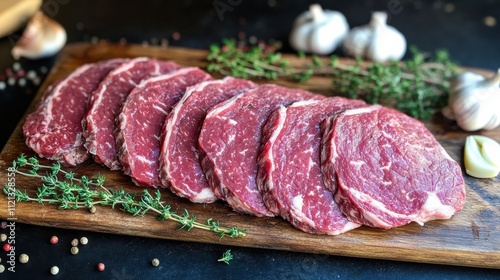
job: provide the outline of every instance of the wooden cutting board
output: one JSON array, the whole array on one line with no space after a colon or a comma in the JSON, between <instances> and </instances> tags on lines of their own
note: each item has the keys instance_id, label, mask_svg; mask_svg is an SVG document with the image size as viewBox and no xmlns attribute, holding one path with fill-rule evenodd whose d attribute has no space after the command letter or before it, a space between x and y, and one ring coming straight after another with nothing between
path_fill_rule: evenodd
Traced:
<instances>
[{"instance_id":1,"label":"wooden cutting board","mask_svg":"<svg viewBox=\"0 0 500 280\"><path fill-rule=\"evenodd\" d=\"M308 234L294 228L281 218L260 218L236 214L221 202L206 205L194 204L173 195L168 191L162 191L163 197L178 213L186 209L201 221L212 218L220 221L223 226L236 226L247 231L247 236L240 238L227 238L219 239L217 235L203 230L179 231L176 223L167 221L161 222L153 215L137 217L104 207L98 207L97 214L91 214L86 210L58 210L52 205L42 206L36 203L17 203L12 214L8 211L6 195L0 194L0 218L15 218L19 222L52 227L87 230L100 232L197 242L337 255L357 257L492 268L500 269L500 178L488 179L474 179L464 174L466 182L467 200L464 209L449 220L428 222L423 227L414 223L395 229L385 230L362 227L338 236L324 236ZM62 52L58 60L27 112L33 111L43 92L51 83L63 77L82 64L115 57L126 57L149 56L174 61L183 65L205 67L206 51L177 48L158 48L129 45L124 46L105 44L96 45L82 44L68 45ZM462 156L466 133L439 117L435 117L432 121L425 122L427 126L454 159L463 164ZM21 127L24 122L23 118L10 138L0 155L0 182L3 187L7 181L7 168L21 152L30 156L35 155L24 143ZM112 172L94 163L86 163L71 170L80 175L100 173L106 175L107 186L121 186L132 192L138 190L127 177L118 172ZM281 85L304 88L312 91L330 95L331 79L315 77L305 84L283 81L275 81ZM16 175L16 188L33 190L41 182ZM496 130L478 133L500 141L500 128ZM291 63L301 63L300 59L290 56ZM349 64L349 59L341 61Z\"/></svg>"}]
</instances>

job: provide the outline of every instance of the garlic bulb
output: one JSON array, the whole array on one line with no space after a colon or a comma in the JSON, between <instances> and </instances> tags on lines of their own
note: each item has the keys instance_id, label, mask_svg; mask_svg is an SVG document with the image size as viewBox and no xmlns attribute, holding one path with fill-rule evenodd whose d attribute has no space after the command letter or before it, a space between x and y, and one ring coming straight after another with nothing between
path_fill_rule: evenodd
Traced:
<instances>
[{"instance_id":1,"label":"garlic bulb","mask_svg":"<svg viewBox=\"0 0 500 280\"><path fill-rule=\"evenodd\" d=\"M348 55L357 57L358 56L377 62L398 61L403 57L406 51L406 40L402 33L401 33L392 26L387 25L387 14L383 12L374 12L369 24L364 26L353 28L348 34L343 43L343 48Z\"/></svg>"},{"instance_id":2,"label":"garlic bulb","mask_svg":"<svg viewBox=\"0 0 500 280\"><path fill-rule=\"evenodd\" d=\"M451 81L450 92L448 107L444 108L442 112L445 117L456 120L459 127L467 131L474 131L482 129L489 130L496 128L500 125L500 68L495 75L488 79L480 75L470 72L464 72Z\"/></svg>"},{"instance_id":3,"label":"garlic bulb","mask_svg":"<svg viewBox=\"0 0 500 280\"><path fill-rule=\"evenodd\" d=\"M349 27L345 18L341 13L337 11L323 10L319 4L314 4L310 6L309 11L306 11L299 15L295 21L290 37L290 44L295 50L313 53L321 55L325 55L333 52L342 41L347 34Z\"/></svg>"},{"instance_id":4,"label":"garlic bulb","mask_svg":"<svg viewBox=\"0 0 500 280\"><path fill-rule=\"evenodd\" d=\"M67 36L66 37L66 32L62 26L58 23L44 15L42 11L38 11L29 21L24 32L19 40L12 50L12 54L15 59L18 59L22 56L31 59L35 59L50 56L56 53L65 45Z\"/></svg>"},{"instance_id":5,"label":"garlic bulb","mask_svg":"<svg viewBox=\"0 0 500 280\"><path fill-rule=\"evenodd\" d=\"M467 137L464 150L464 164L468 175L478 178L492 178L497 176L500 171L500 144L494 140L484 136L472 135Z\"/></svg>"}]
</instances>

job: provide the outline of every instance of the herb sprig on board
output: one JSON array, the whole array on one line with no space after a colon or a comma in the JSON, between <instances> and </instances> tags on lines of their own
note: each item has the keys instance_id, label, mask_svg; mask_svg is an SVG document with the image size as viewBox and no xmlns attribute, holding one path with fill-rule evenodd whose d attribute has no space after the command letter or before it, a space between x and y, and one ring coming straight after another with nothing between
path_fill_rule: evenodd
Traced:
<instances>
[{"instance_id":1,"label":"herb sprig on board","mask_svg":"<svg viewBox=\"0 0 500 280\"><path fill-rule=\"evenodd\" d=\"M75 173L63 170L58 162L48 165L41 165L36 157L27 158L23 153L8 168L8 172L30 177L39 178L42 182L42 186L37 188L36 194L29 194L26 190L22 191L16 188L14 194L17 202L36 202L42 204L55 204L60 209L70 209L91 208L98 204L112 207L121 206L120 210L136 216L152 212L158 215L157 220L171 220L180 224L180 229L190 230L194 228L211 231L222 237L240 237L245 236L245 230L241 230L236 227L222 227L219 222L209 218L205 223L196 222L196 217L191 215L185 208L182 214L175 213L170 206L163 201L159 189L152 193L145 189L139 194L132 194L127 192L122 188L116 190L105 187L105 177L100 175L90 179L86 176L77 177ZM4 194L11 195L13 188L7 184L4 188Z\"/></svg>"},{"instance_id":2,"label":"herb sprig on board","mask_svg":"<svg viewBox=\"0 0 500 280\"><path fill-rule=\"evenodd\" d=\"M294 66L278 52L276 48L262 46L244 47L239 45L233 40L223 40L221 44L213 44L207 57L209 63L207 67L208 71L241 78L253 78L273 80L281 78L289 79L299 82L306 82L313 76L328 76L332 78L333 92L352 98L359 98L371 103L376 103L392 106L418 119L427 119L447 104L449 88L449 79L456 75L456 65L450 59L448 53L444 50L439 50L432 54L423 53L414 47L410 48L411 58L401 63L369 63L356 59L356 63L346 64L340 62L339 57L335 56L324 58L314 55L307 57L302 53L297 54L305 62L299 66Z\"/></svg>"}]
</instances>

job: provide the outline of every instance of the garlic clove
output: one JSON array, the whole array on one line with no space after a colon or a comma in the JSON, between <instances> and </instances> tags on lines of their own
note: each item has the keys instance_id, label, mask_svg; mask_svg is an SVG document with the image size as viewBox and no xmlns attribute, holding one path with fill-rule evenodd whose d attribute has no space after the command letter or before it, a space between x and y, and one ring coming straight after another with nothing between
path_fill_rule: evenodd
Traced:
<instances>
[{"instance_id":1,"label":"garlic clove","mask_svg":"<svg viewBox=\"0 0 500 280\"><path fill-rule=\"evenodd\" d=\"M46 16L39 10L29 21L24 32L19 40L12 50L12 54L15 59L19 59L21 57L25 57L31 59L35 59L50 56L56 53L65 45L67 37L66 32L60 24Z\"/></svg>"},{"instance_id":2,"label":"garlic clove","mask_svg":"<svg viewBox=\"0 0 500 280\"><path fill-rule=\"evenodd\" d=\"M500 170L500 144L494 140L488 137L482 136L476 136L472 136L476 142L477 142L480 147L481 151L481 154L486 161Z\"/></svg>"},{"instance_id":3,"label":"garlic clove","mask_svg":"<svg viewBox=\"0 0 500 280\"><path fill-rule=\"evenodd\" d=\"M500 145L495 141L489 138L482 136L467 136L464 151L464 164L468 175L478 178L492 178L497 176L500 171L500 167L498 167L500 156Z\"/></svg>"}]
</instances>

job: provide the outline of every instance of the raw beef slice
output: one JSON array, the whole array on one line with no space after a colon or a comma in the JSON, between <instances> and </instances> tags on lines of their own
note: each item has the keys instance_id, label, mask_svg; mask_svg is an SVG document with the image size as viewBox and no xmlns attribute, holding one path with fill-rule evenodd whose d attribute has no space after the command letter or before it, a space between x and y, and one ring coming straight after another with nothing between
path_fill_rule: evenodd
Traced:
<instances>
[{"instance_id":1,"label":"raw beef slice","mask_svg":"<svg viewBox=\"0 0 500 280\"><path fill-rule=\"evenodd\" d=\"M209 183L216 195L225 200L235 211L262 216L273 216L272 212L268 211L256 186L257 159L261 138L261 129L268 116L281 105L288 105L295 101L322 97L299 89L291 89L273 85L262 85L257 88L238 95L216 106L207 114L200 133L199 144L202 151L202 167Z\"/></svg>"},{"instance_id":2,"label":"raw beef slice","mask_svg":"<svg viewBox=\"0 0 500 280\"><path fill-rule=\"evenodd\" d=\"M422 123L395 110L378 106L373 106L365 108L348 110L326 120L323 124L323 170L331 188L336 188L335 199L344 214L352 221L373 227L390 228L407 224L414 221L420 224L433 219L448 219L456 212L461 210L465 201L465 187L460 167L446 152Z\"/></svg>"},{"instance_id":3,"label":"raw beef slice","mask_svg":"<svg viewBox=\"0 0 500 280\"><path fill-rule=\"evenodd\" d=\"M198 139L201 126L208 110L212 107L240 93L256 87L255 84L249 81L228 77L222 80L209 81L190 87L172 110L165 122L165 137L163 141L162 150L160 159L161 171L161 178L173 188L176 193L189 199L193 202L202 203L209 203L215 201L217 198L209 186L201 167L198 144Z\"/></svg>"},{"instance_id":4,"label":"raw beef slice","mask_svg":"<svg viewBox=\"0 0 500 280\"><path fill-rule=\"evenodd\" d=\"M159 175L159 164L162 127L166 117L174 105L183 95L187 87L211 79L210 75L197 68L184 68L173 73L154 77L145 80L129 94L118 117L118 126L116 144L120 161L126 174L130 175L136 184L142 186L161 186Z\"/></svg>"},{"instance_id":5,"label":"raw beef slice","mask_svg":"<svg viewBox=\"0 0 500 280\"><path fill-rule=\"evenodd\" d=\"M333 195L324 185L323 178L320 167L320 149L321 135L320 124L323 119L344 109L361 107L367 105L362 101L358 101L337 97L333 97L318 101L312 100L296 102L287 108L282 107L270 116L263 130L263 148L259 157L258 186L262 193L264 201L268 209L279 214L297 228L309 233L335 235L357 228L359 224L348 221L334 201Z\"/></svg>"},{"instance_id":6,"label":"raw beef slice","mask_svg":"<svg viewBox=\"0 0 500 280\"><path fill-rule=\"evenodd\" d=\"M96 89L103 78L109 71L126 61L122 59L115 59L81 66L74 71L67 77L57 83L46 91L36 111L27 116L23 129L26 140L26 144L35 151L38 155L52 160L56 160L72 166L78 165L89 158L89 154L83 146L85 141L82 135L83 131L81 123L87 111L88 99L92 92Z\"/></svg>"},{"instance_id":7,"label":"raw beef slice","mask_svg":"<svg viewBox=\"0 0 500 280\"><path fill-rule=\"evenodd\" d=\"M180 68L177 64L143 57L134 59L111 71L101 83L96 91L93 92L90 99L89 111L83 123L84 127L84 136L86 140L85 146L89 152L93 155L96 162L101 163L112 170L120 170L121 166L116 153L114 128L115 130L115 120L121 111L122 105L130 91L144 79L150 77L168 73Z\"/></svg>"}]
</instances>

